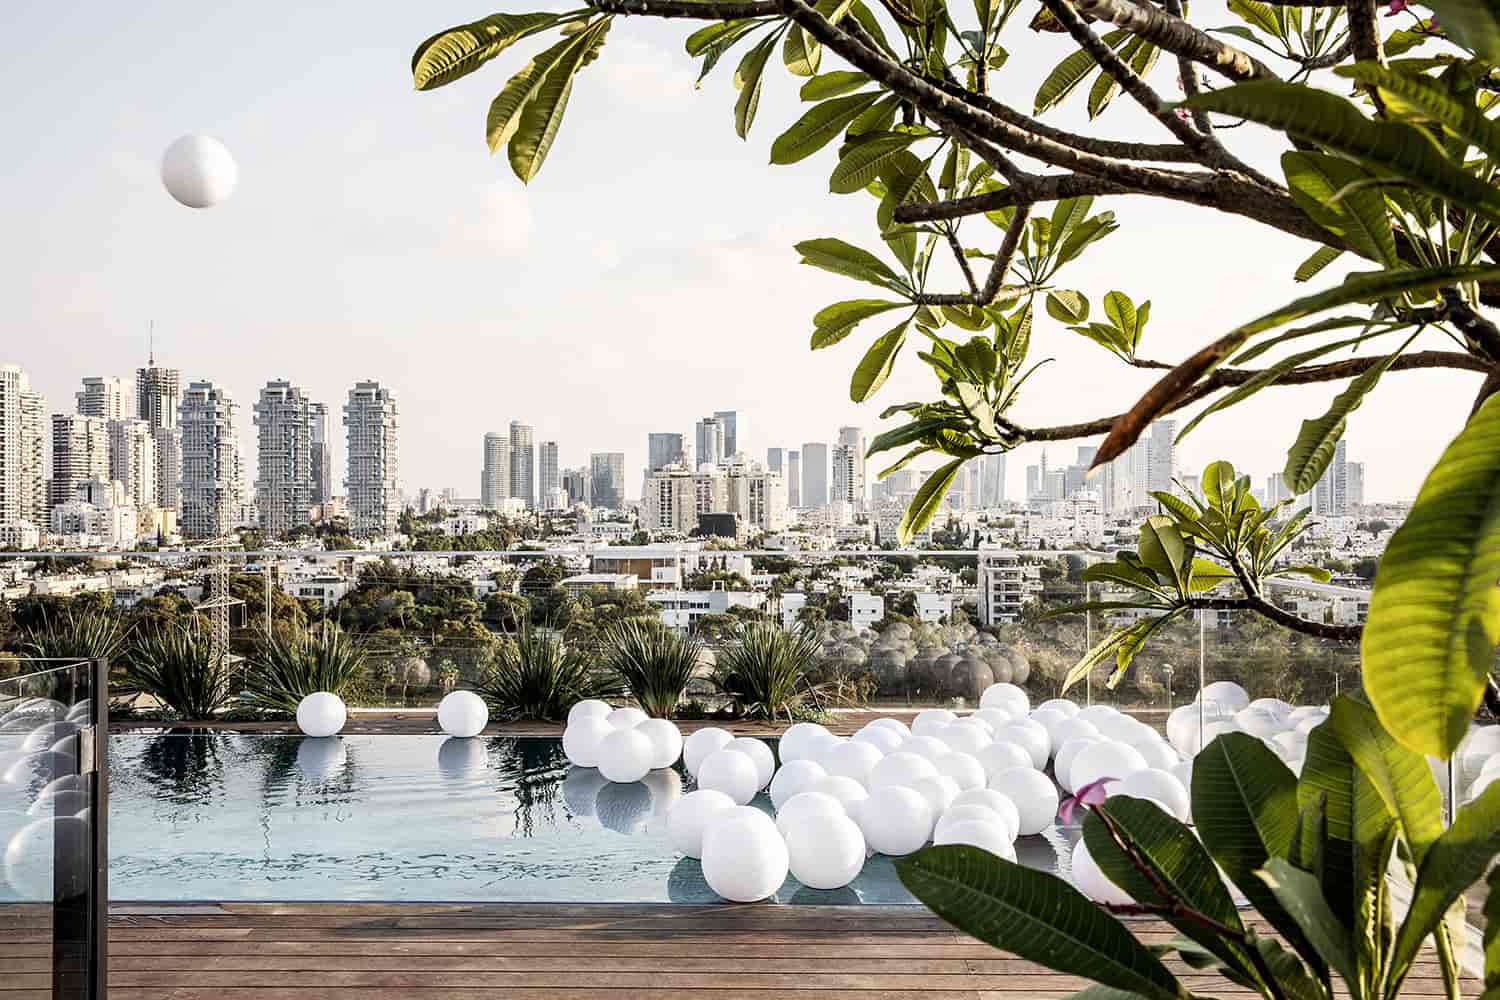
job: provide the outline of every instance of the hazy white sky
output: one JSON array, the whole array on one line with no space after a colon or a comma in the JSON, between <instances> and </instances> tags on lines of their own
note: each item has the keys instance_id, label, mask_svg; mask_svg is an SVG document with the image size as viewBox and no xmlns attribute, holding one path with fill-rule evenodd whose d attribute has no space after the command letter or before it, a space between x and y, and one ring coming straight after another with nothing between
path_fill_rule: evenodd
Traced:
<instances>
[{"instance_id":1,"label":"hazy white sky","mask_svg":"<svg viewBox=\"0 0 1500 1000\"><path fill-rule=\"evenodd\" d=\"M582 72L552 157L528 190L483 145L486 105L530 50L515 49L487 70L433 94L413 92L408 69L413 44L437 29L491 12L485 0L399 4L328 0L308 5L235 2L111 4L9 0L0 48L1 126L8 139L0 206L7 238L0 252L1 361L23 365L55 410L70 409L79 378L129 374L145 360L147 323L155 319L159 362L228 384L240 404L247 461L254 458L250 405L266 379L288 377L336 406L356 379L379 378L397 391L403 412L402 474L407 488L452 486L477 495L482 433L521 418L560 443L563 465L586 464L589 451L625 451L629 492L636 492L648 431L682 431L713 410L738 409L745 451L833 439L838 425L858 423L874 434L884 405L931 395L930 376L912 353L872 404L848 403L847 376L878 326L817 355L806 350L812 312L868 288L798 265L793 242L830 234L878 248L869 197L826 195L833 149L794 167L766 167L770 142L799 112L795 79L771 71L750 141L734 136L730 57L695 91L696 65L681 50L690 25L619 19L598 62ZM1096 303L1112 287L1154 303L1141 353L1174 361L1228 328L1302 292L1289 275L1310 247L1233 217L1131 197L1108 204L1126 225L1071 268L1068 281ZM1407 498L1469 410L1478 375L1420 372L1391 375L1351 420L1349 457L1367 462L1368 497ZM1057 359L1035 377L1013 415L1025 423L1065 422L1116 412L1151 381L1043 317L1032 354ZM1271 390L1195 432L1184 444L1185 469L1224 456L1259 476L1280 468L1301 419L1321 413L1337 387ZM239 160L241 185L231 201L208 212L177 207L157 182L158 156L177 135L197 131L223 139ZM1065 39L1022 31L1009 43L1014 59L996 79L997 94L1027 111L1040 75L1069 50ZM1097 124L1115 134L1166 138L1122 99ZM1272 169L1277 142L1246 127L1230 139ZM1024 448L1009 463L1012 497L1039 451ZM1052 120L1082 126L1081 99ZM1171 89L1176 69L1162 64L1153 79Z\"/></svg>"}]
</instances>

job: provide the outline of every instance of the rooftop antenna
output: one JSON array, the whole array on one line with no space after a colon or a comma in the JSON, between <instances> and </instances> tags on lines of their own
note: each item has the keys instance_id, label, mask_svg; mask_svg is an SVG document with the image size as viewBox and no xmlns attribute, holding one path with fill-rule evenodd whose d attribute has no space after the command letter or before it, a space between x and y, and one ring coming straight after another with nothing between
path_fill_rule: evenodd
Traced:
<instances>
[{"instance_id":1,"label":"rooftop antenna","mask_svg":"<svg viewBox=\"0 0 1500 1000\"><path fill-rule=\"evenodd\" d=\"M148 335L148 367L155 367L154 362L154 319L149 320Z\"/></svg>"}]
</instances>

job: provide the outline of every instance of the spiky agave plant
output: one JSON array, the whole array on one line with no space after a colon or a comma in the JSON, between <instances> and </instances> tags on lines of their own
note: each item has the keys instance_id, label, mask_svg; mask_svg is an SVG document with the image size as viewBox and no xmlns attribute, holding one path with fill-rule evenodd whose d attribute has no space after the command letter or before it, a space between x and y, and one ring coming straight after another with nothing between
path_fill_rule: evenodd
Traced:
<instances>
[{"instance_id":1,"label":"spiky agave plant","mask_svg":"<svg viewBox=\"0 0 1500 1000\"><path fill-rule=\"evenodd\" d=\"M813 691L806 677L818 654L820 644L815 630L802 626L786 630L774 622L755 622L743 625L720 651L711 680L729 702L734 714L755 718L791 717Z\"/></svg>"},{"instance_id":2,"label":"spiky agave plant","mask_svg":"<svg viewBox=\"0 0 1500 1000\"><path fill-rule=\"evenodd\" d=\"M653 620L632 619L617 623L606 631L603 639L606 667L617 675L636 702L650 717L671 718L697 667L704 646L698 640L686 638Z\"/></svg>"},{"instance_id":3,"label":"spiky agave plant","mask_svg":"<svg viewBox=\"0 0 1500 1000\"><path fill-rule=\"evenodd\" d=\"M301 699L314 692L327 691L346 699L359 692L364 679L367 653L364 643L332 622L324 622L309 628L278 631L258 645L253 655L247 683L251 705L278 714L294 714Z\"/></svg>"},{"instance_id":4,"label":"spiky agave plant","mask_svg":"<svg viewBox=\"0 0 1500 1000\"><path fill-rule=\"evenodd\" d=\"M478 690L499 716L509 719L550 720L564 719L572 705L581 700L592 698L606 698L619 693L622 685L605 671L598 670L584 653L565 646L559 639L538 634L528 622L522 625L512 644L506 646Z\"/></svg>"},{"instance_id":5,"label":"spiky agave plant","mask_svg":"<svg viewBox=\"0 0 1500 1000\"><path fill-rule=\"evenodd\" d=\"M228 703L232 696L232 672L227 661L214 655L211 637L200 618L195 616L185 623L167 623L137 631L125 651L122 684L127 690L152 696L183 718L193 720L210 718Z\"/></svg>"},{"instance_id":6,"label":"spiky agave plant","mask_svg":"<svg viewBox=\"0 0 1500 1000\"><path fill-rule=\"evenodd\" d=\"M21 641L21 649L27 656L48 660L89 659L117 659L125 647L129 632L117 614L97 608L74 610L70 608L59 612L45 612L39 625L24 632Z\"/></svg>"}]
</instances>

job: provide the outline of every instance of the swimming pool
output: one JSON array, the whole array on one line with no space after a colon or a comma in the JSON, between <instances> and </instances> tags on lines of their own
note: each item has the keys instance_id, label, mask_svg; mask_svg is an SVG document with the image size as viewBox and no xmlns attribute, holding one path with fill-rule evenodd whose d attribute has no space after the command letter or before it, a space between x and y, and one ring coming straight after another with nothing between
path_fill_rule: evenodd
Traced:
<instances>
[{"instance_id":1,"label":"swimming pool","mask_svg":"<svg viewBox=\"0 0 1500 1000\"><path fill-rule=\"evenodd\" d=\"M692 784L678 771L653 772L643 783L611 785L593 771L569 767L558 739L530 737L459 740L439 736L373 735L320 740L278 735L141 733L116 734L111 746L110 873L112 898L119 900L221 901L718 902L702 878L698 862L674 853L664 833L668 807ZM810 891L789 878L774 898L789 903L914 903L887 858L876 856L845 891ZM1071 839L1057 833L1017 843L1021 863L1055 871Z\"/></svg>"}]
</instances>

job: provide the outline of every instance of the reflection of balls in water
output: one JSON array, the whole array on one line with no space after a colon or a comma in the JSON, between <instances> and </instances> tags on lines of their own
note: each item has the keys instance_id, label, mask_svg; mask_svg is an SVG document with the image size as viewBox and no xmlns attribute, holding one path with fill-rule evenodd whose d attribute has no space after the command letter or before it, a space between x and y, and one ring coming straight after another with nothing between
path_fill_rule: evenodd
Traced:
<instances>
[{"instance_id":1,"label":"reflection of balls in water","mask_svg":"<svg viewBox=\"0 0 1500 1000\"><path fill-rule=\"evenodd\" d=\"M329 738L304 738L298 748L297 763L299 771L309 780L315 782L327 781L342 772L346 764L347 756L347 748L342 740Z\"/></svg>"},{"instance_id":2,"label":"reflection of balls in water","mask_svg":"<svg viewBox=\"0 0 1500 1000\"><path fill-rule=\"evenodd\" d=\"M438 762L439 770L446 779L468 779L483 775L487 760L487 754L483 743L466 737L450 736L440 745L438 752Z\"/></svg>"},{"instance_id":3,"label":"reflection of balls in water","mask_svg":"<svg viewBox=\"0 0 1500 1000\"><path fill-rule=\"evenodd\" d=\"M653 802L651 790L641 781L625 783L610 781L598 790L595 804L596 816L603 827L622 834L631 835L641 831L652 814Z\"/></svg>"},{"instance_id":4,"label":"reflection of balls in water","mask_svg":"<svg viewBox=\"0 0 1500 1000\"><path fill-rule=\"evenodd\" d=\"M84 890L89 869L89 826L84 820L72 817L41 819L23 827L10 838L3 853L3 877L12 890L24 900L33 901L54 899L54 865L61 865L64 872L71 873L71 882L64 888L67 894L76 895Z\"/></svg>"},{"instance_id":5,"label":"reflection of balls in water","mask_svg":"<svg viewBox=\"0 0 1500 1000\"><path fill-rule=\"evenodd\" d=\"M597 769L574 766L569 769L564 778L562 785L563 797L569 811L576 817L591 817L595 815L596 800L598 792L608 782Z\"/></svg>"},{"instance_id":6,"label":"reflection of balls in water","mask_svg":"<svg viewBox=\"0 0 1500 1000\"><path fill-rule=\"evenodd\" d=\"M235 161L225 146L217 140L207 136L185 135L171 144L163 156L161 170L163 184L174 199L187 207L196 208L210 207L228 198L236 186L238 170Z\"/></svg>"}]
</instances>

